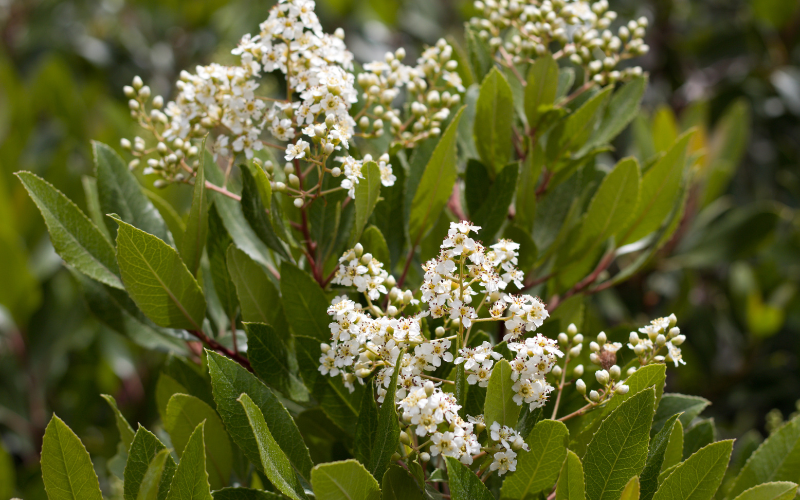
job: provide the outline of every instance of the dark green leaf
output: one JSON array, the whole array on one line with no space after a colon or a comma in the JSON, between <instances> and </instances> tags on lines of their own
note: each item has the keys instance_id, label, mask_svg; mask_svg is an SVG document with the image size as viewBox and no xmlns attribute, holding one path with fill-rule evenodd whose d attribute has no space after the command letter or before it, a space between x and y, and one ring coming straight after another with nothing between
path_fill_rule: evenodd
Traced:
<instances>
[{"instance_id":1,"label":"dark green leaf","mask_svg":"<svg viewBox=\"0 0 800 500\"><path fill-rule=\"evenodd\" d=\"M204 162L202 159L196 174L191 207L186 225L186 230L181 237L175 234L176 240L181 238L179 249L182 259L192 274L196 275L199 268L204 246L206 242L208 231L208 201L205 186Z\"/></svg>"},{"instance_id":2,"label":"dark green leaf","mask_svg":"<svg viewBox=\"0 0 800 500\"><path fill-rule=\"evenodd\" d=\"M510 163L500 170L487 194L484 184L484 194L485 199L480 208L473 216L473 222L482 227L479 233L484 242L490 244L494 239L508 215L508 210L516 190L519 167L519 163Z\"/></svg>"},{"instance_id":3,"label":"dark green leaf","mask_svg":"<svg viewBox=\"0 0 800 500\"><path fill-rule=\"evenodd\" d=\"M494 496L489 491L477 475L464 465L458 459L451 457L445 457L449 480L449 486L452 500L494 500Z\"/></svg>"},{"instance_id":4,"label":"dark green leaf","mask_svg":"<svg viewBox=\"0 0 800 500\"><path fill-rule=\"evenodd\" d=\"M396 465L390 465L383 477L381 486L382 492L382 500L425 500L425 496L416 483L414 479L403 467Z\"/></svg>"},{"instance_id":5,"label":"dark green leaf","mask_svg":"<svg viewBox=\"0 0 800 500\"><path fill-rule=\"evenodd\" d=\"M380 230L375 226L372 225L367 227L362 234L360 240L363 246L365 253L371 253L375 259L384 264L386 270L389 271L391 259L389 249L386 241Z\"/></svg>"},{"instance_id":6,"label":"dark green leaf","mask_svg":"<svg viewBox=\"0 0 800 500\"><path fill-rule=\"evenodd\" d=\"M696 423L686 431L684 438L683 458L686 459L700 449L715 441L716 431L713 419L703 419Z\"/></svg>"},{"instance_id":7,"label":"dark green leaf","mask_svg":"<svg viewBox=\"0 0 800 500\"><path fill-rule=\"evenodd\" d=\"M559 70L558 65L549 53L537 58L535 62L531 65L527 77L527 84L525 88L525 113L530 127L536 127L540 117L540 108L543 106L552 106L555 100L559 82Z\"/></svg>"},{"instance_id":8,"label":"dark green leaf","mask_svg":"<svg viewBox=\"0 0 800 500\"><path fill-rule=\"evenodd\" d=\"M388 187L383 187L381 191L381 198L376 205L373 214L374 223L385 237L389 251L390 259L385 262L387 269L391 269L400 257L404 249L405 241L404 216L405 185L406 171L395 156L392 160L393 166L393 172L396 178L395 185Z\"/></svg>"},{"instance_id":9,"label":"dark green leaf","mask_svg":"<svg viewBox=\"0 0 800 500\"><path fill-rule=\"evenodd\" d=\"M157 437L146 429L140 426L135 435L129 451L128 458L124 472L124 487L123 491L125 500L137 500L144 480L150 465L157 455L166 448ZM170 455L166 457L159 488L158 498L162 500L166 498L176 466L174 461Z\"/></svg>"},{"instance_id":10,"label":"dark green leaf","mask_svg":"<svg viewBox=\"0 0 800 500\"><path fill-rule=\"evenodd\" d=\"M574 452L568 451L567 457L562 466L556 489L556 493L555 500L585 500L584 471L580 459Z\"/></svg>"},{"instance_id":11,"label":"dark green leaf","mask_svg":"<svg viewBox=\"0 0 800 500\"><path fill-rule=\"evenodd\" d=\"M232 244L227 250L227 267L232 281L236 289L237 296L241 307L242 320L246 322L258 322L281 327L285 324L280 298L277 288L267 275L265 270L245 253Z\"/></svg>"},{"instance_id":12,"label":"dark green leaf","mask_svg":"<svg viewBox=\"0 0 800 500\"><path fill-rule=\"evenodd\" d=\"M381 479L389 464L391 456L397 451L400 431L395 401L399 368L396 368L393 373L383 401L378 412L378 425L370 456L370 464L367 468L376 479ZM406 351L402 349L395 363L396 367L402 366L402 361Z\"/></svg>"},{"instance_id":13,"label":"dark green leaf","mask_svg":"<svg viewBox=\"0 0 800 500\"><path fill-rule=\"evenodd\" d=\"M212 496L214 500L279 500L284 497L278 494L266 491L262 491L253 489L238 487L231 487L212 492Z\"/></svg>"},{"instance_id":14,"label":"dark green leaf","mask_svg":"<svg viewBox=\"0 0 800 500\"><path fill-rule=\"evenodd\" d=\"M295 334L301 336L306 336L316 339L320 342L326 342L330 341L329 317L326 313L329 303L320 287L311 276L288 262L284 262L281 267L281 290L286 316Z\"/></svg>"},{"instance_id":15,"label":"dark green leaf","mask_svg":"<svg viewBox=\"0 0 800 500\"><path fill-rule=\"evenodd\" d=\"M350 241L353 247L359 240L368 219L375 208L381 191L381 173L377 163L373 161L363 163L362 172L364 176L355 187L355 221Z\"/></svg>"},{"instance_id":16,"label":"dark green leaf","mask_svg":"<svg viewBox=\"0 0 800 500\"><path fill-rule=\"evenodd\" d=\"M655 436L650 444L646 464L641 474L641 500L650 500L655 493L658 487L658 476L663 468L665 456L678 415L673 415L667 421L662 429Z\"/></svg>"},{"instance_id":17,"label":"dark green leaf","mask_svg":"<svg viewBox=\"0 0 800 500\"><path fill-rule=\"evenodd\" d=\"M240 168L243 184L241 206L243 215L246 220L255 233L264 244L276 252L285 259L290 259L283 244L278 237L266 212L256 181L248 167L243 166Z\"/></svg>"},{"instance_id":18,"label":"dark green leaf","mask_svg":"<svg viewBox=\"0 0 800 500\"><path fill-rule=\"evenodd\" d=\"M679 419L684 428L688 427L692 420L711 403L705 398L674 393L670 393L663 396L657 409L652 428L652 432L655 433L661 429L668 418L677 413L682 413Z\"/></svg>"},{"instance_id":19,"label":"dark green leaf","mask_svg":"<svg viewBox=\"0 0 800 500\"><path fill-rule=\"evenodd\" d=\"M193 431L181 455L181 459L173 477L167 500L212 500L206 466L206 453L204 445L204 422L200 422Z\"/></svg>"},{"instance_id":20,"label":"dark green leaf","mask_svg":"<svg viewBox=\"0 0 800 500\"><path fill-rule=\"evenodd\" d=\"M92 141L101 211L105 214L116 213L121 220L164 241L171 241L163 218L141 189L139 182L119 155L107 145ZM107 219L106 224L111 235L116 235L117 227L113 222Z\"/></svg>"},{"instance_id":21,"label":"dark green leaf","mask_svg":"<svg viewBox=\"0 0 800 500\"><path fill-rule=\"evenodd\" d=\"M298 365L294 350L290 344L291 338L289 332L278 333L272 326L261 323L244 323L248 339L248 356L255 372L261 379L277 389L295 401L308 401L308 392L298 374Z\"/></svg>"},{"instance_id":22,"label":"dark green leaf","mask_svg":"<svg viewBox=\"0 0 800 500\"><path fill-rule=\"evenodd\" d=\"M353 443L353 456L366 467L370 468L374 442L376 441L378 430L378 409L374 393L374 389L372 379L367 382L367 389L362 394Z\"/></svg>"},{"instance_id":23,"label":"dark green leaf","mask_svg":"<svg viewBox=\"0 0 800 500\"><path fill-rule=\"evenodd\" d=\"M212 205L209 211L208 222L209 226L207 248L211 278L218 298L223 309L229 318L234 317L239 306L237 292L229 273L227 263L227 251L232 241L217 210L216 205Z\"/></svg>"},{"instance_id":24,"label":"dark green leaf","mask_svg":"<svg viewBox=\"0 0 800 500\"><path fill-rule=\"evenodd\" d=\"M523 500L549 487L555 483L567 455L568 430L562 422L547 419L540 421L526 439L530 452L518 451L516 472L509 476L503 483L500 495L504 498Z\"/></svg>"},{"instance_id":25,"label":"dark green leaf","mask_svg":"<svg viewBox=\"0 0 800 500\"><path fill-rule=\"evenodd\" d=\"M641 100L645 90L647 82L646 76L639 76L624 85L613 95L598 129L583 148L586 151L610 141L616 137L634 118L638 114Z\"/></svg>"}]
</instances>

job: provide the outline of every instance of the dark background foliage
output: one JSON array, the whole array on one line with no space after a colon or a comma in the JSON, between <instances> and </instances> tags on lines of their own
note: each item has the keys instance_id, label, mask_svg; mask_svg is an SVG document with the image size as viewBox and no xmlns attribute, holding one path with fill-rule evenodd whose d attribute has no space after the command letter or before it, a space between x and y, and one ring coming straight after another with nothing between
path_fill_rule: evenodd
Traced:
<instances>
[{"instance_id":1,"label":"dark background foliage","mask_svg":"<svg viewBox=\"0 0 800 500\"><path fill-rule=\"evenodd\" d=\"M800 397L800 232L798 213L800 186L800 3L783 0L610 0L622 19L645 14L651 23L647 38L651 51L640 63L651 76L641 118L618 140L616 157L643 147L642 136L666 134L696 124L710 141L719 127L738 127L722 150L735 160L735 172L725 194L708 206L698 199L657 264L620 287L594 296L589 302L582 331L590 336L605 328L625 336L631 325L674 312L688 338L685 354L689 365L670 373L667 390L704 396L714 402L706 414L715 418L721 437L739 437L753 427L764 436L780 416L789 416ZM78 433L94 457L97 470L103 475L103 460L114 455L117 438L112 415L98 394L113 394L130 421L151 425L157 418L153 395L156 370L165 356L151 355L89 316L76 281L53 251L42 220L12 172L32 170L82 205L82 176L91 172L91 139L113 144L135 133L121 89L137 74L167 97L180 70L197 64L230 59L229 51L243 33L255 31L272 2L208 0L0 0L0 411L1 461L14 460L18 490L27 499L45 498L37 463L43 429L54 410ZM386 50L404 45L411 55L444 34L460 41L462 23L472 15L472 6L459 0L319 0L318 11L326 28L345 27L347 44L360 62L380 58ZM178 206L188 203L189 189L180 186L159 192Z\"/></svg>"}]
</instances>

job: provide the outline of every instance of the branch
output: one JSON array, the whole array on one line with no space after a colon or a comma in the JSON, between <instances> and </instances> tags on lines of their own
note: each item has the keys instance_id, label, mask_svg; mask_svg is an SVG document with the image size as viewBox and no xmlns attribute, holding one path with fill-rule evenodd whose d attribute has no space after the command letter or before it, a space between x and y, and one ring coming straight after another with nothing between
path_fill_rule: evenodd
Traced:
<instances>
[{"instance_id":1,"label":"branch","mask_svg":"<svg viewBox=\"0 0 800 500\"><path fill-rule=\"evenodd\" d=\"M186 330L201 341L211 349L232 359L244 367L249 371L253 371L249 360L240 354L231 350L217 342L216 340L210 338L201 330Z\"/></svg>"}]
</instances>

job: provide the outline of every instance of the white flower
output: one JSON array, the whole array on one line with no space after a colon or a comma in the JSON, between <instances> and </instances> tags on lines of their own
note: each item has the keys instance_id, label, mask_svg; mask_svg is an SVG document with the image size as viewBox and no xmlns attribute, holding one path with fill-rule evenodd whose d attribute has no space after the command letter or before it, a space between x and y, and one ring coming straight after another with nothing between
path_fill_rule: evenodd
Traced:
<instances>
[{"instance_id":1,"label":"white flower","mask_svg":"<svg viewBox=\"0 0 800 500\"><path fill-rule=\"evenodd\" d=\"M517 454L511 450L507 450L502 452L498 452L494 454L494 459L490 466L490 470L498 472L498 475L502 475L507 472L516 470L516 458Z\"/></svg>"},{"instance_id":2,"label":"white flower","mask_svg":"<svg viewBox=\"0 0 800 500\"><path fill-rule=\"evenodd\" d=\"M291 161L295 159L303 158L305 156L309 146L309 143L301 139L299 139L294 145L290 145L286 150L285 157L286 161Z\"/></svg>"}]
</instances>

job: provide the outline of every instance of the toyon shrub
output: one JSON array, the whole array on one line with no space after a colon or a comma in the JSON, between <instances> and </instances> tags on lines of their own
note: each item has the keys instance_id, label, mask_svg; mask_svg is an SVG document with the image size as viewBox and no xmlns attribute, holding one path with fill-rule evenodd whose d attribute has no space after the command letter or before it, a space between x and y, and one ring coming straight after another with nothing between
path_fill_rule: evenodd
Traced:
<instances>
[{"instance_id":1,"label":"toyon shrub","mask_svg":"<svg viewBox=\"0 0 800 500\"><path fill-rule=\"evenodd\" d=\"M162 422L153 432L140 425L134 430L108 395L120 435L119 452L107 465L112 477L106 493L125 500L317 498L321 500L434 499L681 500L794 498L800 476L800 421L796 417L728 470L734 441L716 441L713 421L697 417L709 403L700 397L663 393L667 368L680 368L685 337L672 314L630 332L582 334L585 298L626 280L666 253L691 195L724 182L698 166L692 129L658 151L608 164L612 141L637 116L647 77L625 61L648 51L643 41L647 20L620 22L605 1L475 2L480 15L465 26L466 51L442 39L410 62L401 48L359 68L345 45L343 32L324 33L309 0L280 0L255 36L245 35L233 51L236 65L213 64L182 73L172 102L154 95L138 76L124 91L143 135L120 141L128 162L106 145L95 143L95 181L85 182L87 215L49 183L26 171L17 174L45 219L55 249L81 285L89 307L104 323L149 349L169 352L154 395ZM69 427L55 415L46 430L42 452L43 480L50 499L101 499L101 488L88 453ZM177 184L192 190L191 207L185 216L137 181L137 169L158 187Z\"/></svg>"}]
</instances>

